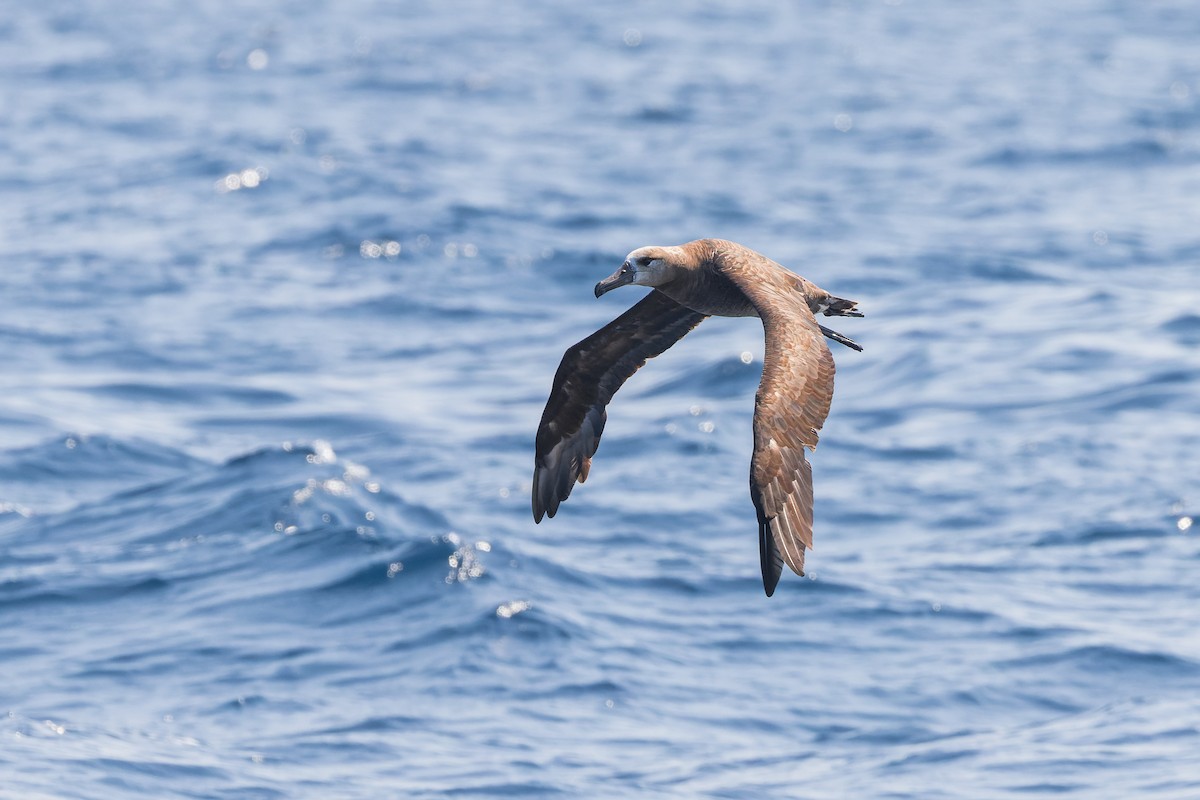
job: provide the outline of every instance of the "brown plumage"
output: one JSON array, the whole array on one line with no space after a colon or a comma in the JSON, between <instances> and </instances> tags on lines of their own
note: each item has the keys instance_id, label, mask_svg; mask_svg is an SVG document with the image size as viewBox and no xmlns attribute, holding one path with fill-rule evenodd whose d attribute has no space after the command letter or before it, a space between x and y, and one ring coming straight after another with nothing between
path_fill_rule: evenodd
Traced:
<instances>
[{"instance_id":1,"label":"brown plumage","mask_svg":"<svg viewBox=\"0 0 1200 800\"><path fill-rule=\"evenodd\" d=\"M816 314L862 317L854 302L837 298L757 252L730 241L705 239L674 247L643 247L630 253L620 270L594 287L597 297L616 287L633 284L653 287L653 291L618 318L566 351L556 374L536 437L532 503L535 521L554 515L577 481L585 481L606 420L606 406L620 386L649 359L665 351L708 316L759 316L763 321L766 342L762 379L755 399L754 446L750 474L751 495L758 516L761 567L766 595L773 595L785 562L796 574L803 575L805 549L812 547L813 492L811 470L803 449L814 449L832 400L835 366L824 336L861 351L855 342L816 323Z\"/></svg>"}]
</instances>

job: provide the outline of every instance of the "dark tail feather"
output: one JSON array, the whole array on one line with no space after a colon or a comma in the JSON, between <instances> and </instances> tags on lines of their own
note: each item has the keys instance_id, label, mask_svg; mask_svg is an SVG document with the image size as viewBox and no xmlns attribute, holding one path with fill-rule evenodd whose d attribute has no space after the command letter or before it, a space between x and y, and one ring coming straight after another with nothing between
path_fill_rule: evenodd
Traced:
<instances>
[{"instance_id":1,"label":"dark tail feather","mask_svg":"<svg viewBox=\"0 0 1200 800\"><path fill-rule=\"evenodd\" d=\"M863 313L857 310L856 306L858 302L835 297L830 294L827 308L823 312L825 316L835 316L864 317Z\"/></svg>"}]
</instances>

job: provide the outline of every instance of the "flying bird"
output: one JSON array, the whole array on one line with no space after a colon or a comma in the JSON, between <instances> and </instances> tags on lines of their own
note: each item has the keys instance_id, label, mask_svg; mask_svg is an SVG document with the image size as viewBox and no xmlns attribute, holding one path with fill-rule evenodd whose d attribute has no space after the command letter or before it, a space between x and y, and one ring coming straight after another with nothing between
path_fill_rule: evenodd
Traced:
<instances>
[{"instance_id":1,"label":"flying bird","mask_svg":"<svg viewBox=\"0 0 1200 800\"><path fill-rule=\"evenodd\" d=\"M607 418L606 407L622 384L650 358L663 353L708 316L758 316L765 330L765 354L761 381L755 399L750 489L758 520L761 569L766 596L773 595L785 563L798 575L803 575L805 549L812 547L813 495L811 468L803 450L815 449L833 394L835 364L824 336L861 352L856 342L817 323L816 315L862 317L854 301L838 298L757 252L729 240L703 239L676 246L647 246L632 251L614 274L595 285L596 298L620 286L652 286L652 291L618 318L564 352L536 435L532 506L535 523L554 515L575 484L585 482Z\"/></svg>"}]
</instances>

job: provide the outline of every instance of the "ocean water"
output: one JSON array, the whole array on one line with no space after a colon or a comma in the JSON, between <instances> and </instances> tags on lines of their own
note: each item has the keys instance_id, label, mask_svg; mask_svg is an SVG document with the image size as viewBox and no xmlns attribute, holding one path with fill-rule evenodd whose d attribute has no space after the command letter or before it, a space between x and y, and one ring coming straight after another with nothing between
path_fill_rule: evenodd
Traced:
<instances>
[{"instance_id":1,"label":"ocean water","mask_svg":"<svg viewBox=\"0 0 1200 800\"><path fill-rule=\"evenodd\" d=\"M0 29L0 797L12 798L749 797L830 798L1200 798L1200 400L1200 16L1190 2L750 2L731 4L489 2L46 3L9 8ZM533 435L562 351L635 302L641 289L593 298L591 288L633 248L710 236L739 240L861 305L868 316L834 325L866 350L837 349L837 392L814 461L817 539L807 578L786 575L774 598L763 597L747 476L763 331L754 319L710 320L632 379L615 399L591 476L553 519L534 525L529 504Z\"/></svg>"}]
</instances>

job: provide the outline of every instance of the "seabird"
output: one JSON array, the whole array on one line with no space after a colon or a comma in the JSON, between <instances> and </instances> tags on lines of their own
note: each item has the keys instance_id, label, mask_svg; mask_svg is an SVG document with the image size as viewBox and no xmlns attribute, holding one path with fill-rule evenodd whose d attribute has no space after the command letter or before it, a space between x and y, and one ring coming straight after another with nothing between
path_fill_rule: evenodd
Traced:
<instances>
[{"instance_id":1,"label":"seabird","mask_svg":"<svg viewBox=\"0 0 1200 800\"><path fill-rule=\"evenodd\" d=\"M750 471L750 493L757 512L762 576L767 597L773 595L785 562L796 574L803 575L805 549L812 547L813 495L811 469L803 449L815 449L833 394L835 364L824 336L861 352L858 343L817 323L815 315L861 317L855 302L837 297L753 250L728 240L702 239L674 247L647 246L632 251L618 270L594 286L596 298L625 284L653 287L651 292L618 318L564 352L536 435L532 506L535 522L554 516L577 482L585 482L606 421L606 407L619 387L648 360L664 352L708 316L759 316L765 330L765 356L753 421L754 448Z\"/></svg>"}]
</instances>

